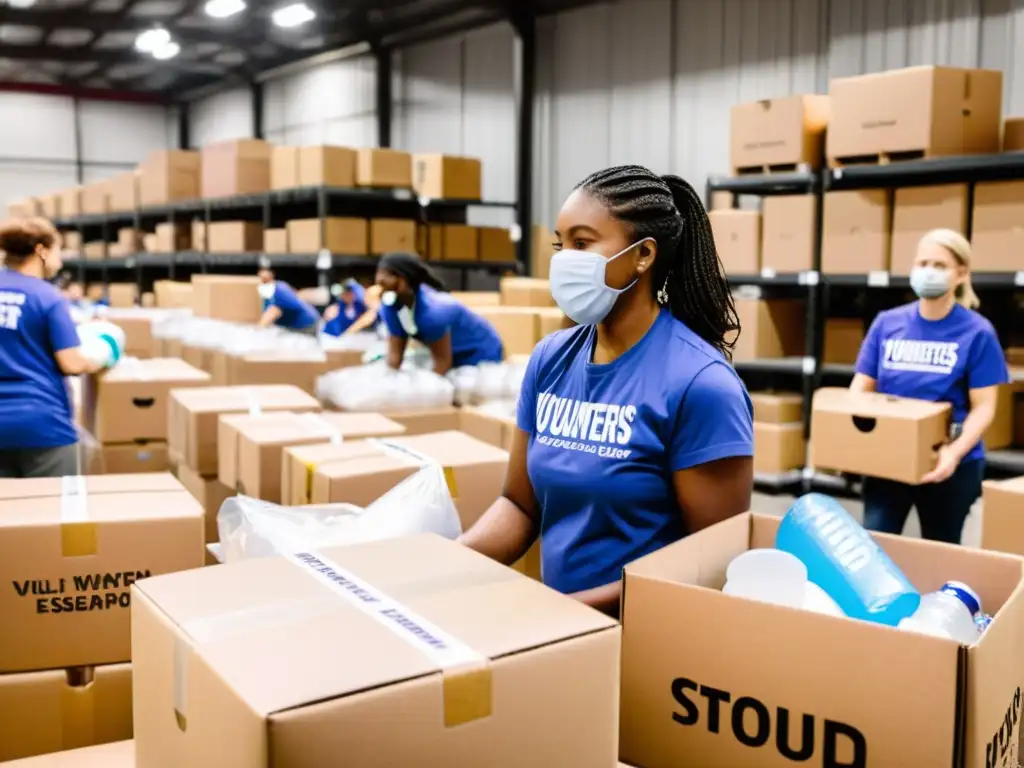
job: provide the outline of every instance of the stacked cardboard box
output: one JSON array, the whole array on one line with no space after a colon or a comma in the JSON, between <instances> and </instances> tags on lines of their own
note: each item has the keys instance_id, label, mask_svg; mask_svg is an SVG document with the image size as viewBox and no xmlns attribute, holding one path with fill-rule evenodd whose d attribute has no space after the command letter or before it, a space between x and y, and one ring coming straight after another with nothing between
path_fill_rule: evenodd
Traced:
<instances>
[{"instance_id":1,"label":"stacked cardboard box","mask_svg":"<svg viewBox=\"0 0 1024 768\"><path fill-rule=\"evenodd\" d=\"M166 205L173 202L198 198L201 192L201 153L195 151L172 150L152 152L139 167L139 179L140 201L142 206Z\"/></svg>"},{"instance_id":2,"label":"stacked cardboard box","mask_svg":"<svg viewBox=\"0 0 1024 768\"><path fill-rule=\"evenodd\" d=\"M261 302L258 292L258 278L254 276L202 275L197 274L192 276L192 309L196 316L242 323L256 323L261 315Z\"/></svg>"},{"instance_id":3,"label":"stacked cardboard box","mask_svg":"<svg viewBox=\"0 0 1024 768\"><path fill-rule=\"evenodd\" d=\"M750 394L754 411L754 473L772 476L804 468L806 460L806 447L803 424L803 398L800 394L780 392L759 392Z\"/></svg>"},{"instance_id":4,"label":"stacked cardboard box","mask_svg":"<svg viewBox=\"0 0 1024 768\"><path fill-rule=\"evenodd\" d=\"M742 330L733 352L733 359L738 362L769 358L778 358L802 355L804 351L805 325L805 306L802 300L788 299L755 299L737 295L734 299Z\"/></svg>"},{"instance_id":5,"label":"stacked cardboard box","mask_svg":"<svg viewBox=\"0 0 1024 768\"><path fill-rule=\"evenodd\" d=\"M256 139L240 139L212 144L202 147L200 165L200 189L202 197L218 197L266 192L270 190L271 149L269 143Z\"/></svg>"},{"instance_id":6,"label":"stacked cardboard box","mask_svg":"<svg viewBox=\"0 0 1024 768\"><path fill-rule=\"evenodd\" d=\"M0 730L0 762L132 738L132 719L129 614L133 585L150 576L200 567L204 562L201 508L169 473L27 480L0 480L0 617Z\"/></svg>"}]
</instances>

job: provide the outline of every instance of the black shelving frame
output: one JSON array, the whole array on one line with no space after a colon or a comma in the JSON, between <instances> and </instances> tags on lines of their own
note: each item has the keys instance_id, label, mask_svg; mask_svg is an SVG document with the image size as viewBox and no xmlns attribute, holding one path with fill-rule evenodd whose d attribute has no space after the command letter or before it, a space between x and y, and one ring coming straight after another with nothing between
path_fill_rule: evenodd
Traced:
<instances>
[{"instance_id":1,"label":"black shelving frame","mask_svg":"<svg viewBox=\"0 0 1024 768\"><path fill-rule=\"evenodd\" d=\"M757 375L775 377L778 382L800 377L804 401L804 433L809 436L812 393L824 384L847 384L854 374L854 366L823 363L824 331L835 293L853 290L863 292L867 313L893 303L893 293L910 294L909 278L885 273L831 275L821 272L824 199L828 191L886 189L949 184L967 184L967 228L964 234L970 239L975 183L1024 180L1024 151L995 154L935 158L876 165L858 165L817 170L805 169L787 173L708 178L706 188L707 208L711 210L714 193L732 193L735 208L740 195L757 196L814 194L816 198L816 221L812 270L795 274L728 275L733 287L757 286L769 297L785 290L806 291L806 357L736 362L736 369L747 378ZM978 292L1024 292L1024 269L1018 272L1000 273L972 272L972 283ZM989 454L988 471L995 475L1024 475L1024 450L999 450ZM812 475L804 471L801 482L806 491L816 483Z\"/></svg>"}]
</instances>

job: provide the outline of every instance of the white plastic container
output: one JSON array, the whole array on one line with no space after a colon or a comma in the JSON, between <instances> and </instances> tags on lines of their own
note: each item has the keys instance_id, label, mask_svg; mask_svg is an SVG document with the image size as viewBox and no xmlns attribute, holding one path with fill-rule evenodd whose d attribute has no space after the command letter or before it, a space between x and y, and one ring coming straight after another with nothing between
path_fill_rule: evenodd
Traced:
<instances>
[{"instance_id":1,"label":"white plastic container","mask_svg":"<svg viewBox=\"0 0 1024 768\"><path fill-rule=\"evenodd\" d=\"M978 639L979 633L973 617L981 610L981 600L970 587L960 582L948 582L937 592L923 595L918 610L911 616L902 620L898 625L900 629L917 632L923 634L955 640L968 646Z\"/></svg>"},{"instance_id":2,"label":"white plastic container","mask_svg":"<svg viewBox=\"0 0 1024 768\"><path fill-rule=\"evenodd\" d=\"M806 597L807 568L795 555L776 549L752 549L734 558L727 569L723 593L783 606L803 608Z\"/></svg>"}]
</instances>

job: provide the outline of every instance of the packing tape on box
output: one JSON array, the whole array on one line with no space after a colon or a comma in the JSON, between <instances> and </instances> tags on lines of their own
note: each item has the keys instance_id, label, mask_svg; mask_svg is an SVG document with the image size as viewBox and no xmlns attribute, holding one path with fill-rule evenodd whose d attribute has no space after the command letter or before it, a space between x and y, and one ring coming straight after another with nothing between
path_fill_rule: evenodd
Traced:
<instances>
[{"instance_id":1,"label":"packing tape on box","mask_svg":"<svg viewBox=\"0 0 1024 768\"><path fill-rule=\"evenodd\" d=\"M61 477L60 518L60 530L63 557L78 557L95 555L97 551L97 525L89 519L87 490L85 477L78 475Z\"/></svg>"},{"instance_id":2,"label":"packing tape on box","mask_svg":"<svg viewBox=\"0 0 1024 768\"><path fill-rule=\"evenodd\" d=\"M324 434L331 444L336 445L341 445L344 441L344 437L340 430L333 424L325 419L320 413L305 413L300 415L303 420L311 424L315 429Z\"/></svg>"},{"instance_id":3,"label":"packing tape on box","mask_svg":"<svg viewBox=\"0 0 1024 768\"><path fill-rule=\"evenodd\" d=\"M387 440L371 439L370 442L378 447L384 452L392 456L415 460L420 466L431 465L437 465L441 467L448 489L453 500L458 500L459 496L454 468L450 466L441 465L434 459L413 449Z\"/></svg>"},{"instance_id":4,"label":"packing tape on box","mask_svg":"<svg viewBox=\"0 0 1024 768\"><path fill-rule=\"evenodd\" d=\"M68 684L62 687L60 696L61 730L61 748L65 751L94 745L96 741L95 728L95 699L93 693L93 685L91 681L89 683L79 686Z\"/></svg>"},{"instance_id":5,"label":"packing tape on box","mask_svg":"<svg viewBox=\"0 0 1024 768\"><path fill-rule=\"evenodd\" d=\"M244 388L243 393L249 415L254 417L262 415L262 408L256 395L250 388Z\"/></svg>"}]
</instances>

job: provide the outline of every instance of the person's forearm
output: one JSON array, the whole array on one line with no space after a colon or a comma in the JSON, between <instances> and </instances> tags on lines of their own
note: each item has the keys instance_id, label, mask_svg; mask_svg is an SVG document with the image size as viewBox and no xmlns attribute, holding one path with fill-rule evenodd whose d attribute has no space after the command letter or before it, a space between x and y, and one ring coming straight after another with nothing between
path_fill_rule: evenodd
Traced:
<instances>
[{"instance_id":1,"label":"person's forearm","mask_svg":"<svg viewBox=\"0 0 1024 768\"><path fill-rule=\"evenodd\" d=\"M344 333L355 333L363 331L372 325L377 316L377 311L375 310L363 313Z\"/></svg>"},{"instance_id":2,"label":"person's forearm","mask_svg":"<svg viewBox=\"0 0 1024 768\"><path fill-rule=\"evenodd\" d=\"M271 306L264 312L259 321L259 325L262 327L268 327L274 324L281 317L281 310L275 306Z\"/></svg>"},{"instance_id":3,"label":"person's forearm","mask_svg":"<svg viewBox=\"0 0 1024 768\"><path fill-rule=\"evenodd\" d=\"M856 373L850 385L850 390L856 392L872 392L876 390L876 381L875 379L864 374Z\"/></svg>"},{"instance_id":4,"label":"person's forearm","mask_svg":"<svg viewBox=\"0 0 1024 768\"><path fill-rule=\"evenodd\" d=\"M622 580L599 587L572 594L571 597L614 618L619 617L622 588Z\"/></svg>"},{"instance_id":5,"label":"person's forearm","mask_svg":"<svg viewBox=\"0 0 1024 768\"><path fill-rule=\"evenodd\" d=\"M436 374L440 376L445 376L451 369L452 365L450 359L445 360L434 357L434 365L433 369Z\"/></svg>"},{"instance_id":6,"label":"person's forearm","mask_svg":"<svg viewBox=\"0 0 1024 768\"><path fill-rule=\"evenodd\" d=\"M963 423L961 434L950 446L958 459L963 459L982 439L985 432L994 420L995 410L994 405L984 404L972 408Z\"/></svg>"},{"instance_id":7,"label":"person's forearm","mask_svg":"<svg viewBox=\"0 0 1024 768\"><path fill-rule=\"evenodd\" d=\"M505 496L498 498L477 522L459 538L460 543L505 565L512 565L524 556L537 538L538 533L536 523L516 505Z\"/></svg>"}]
</instances>

